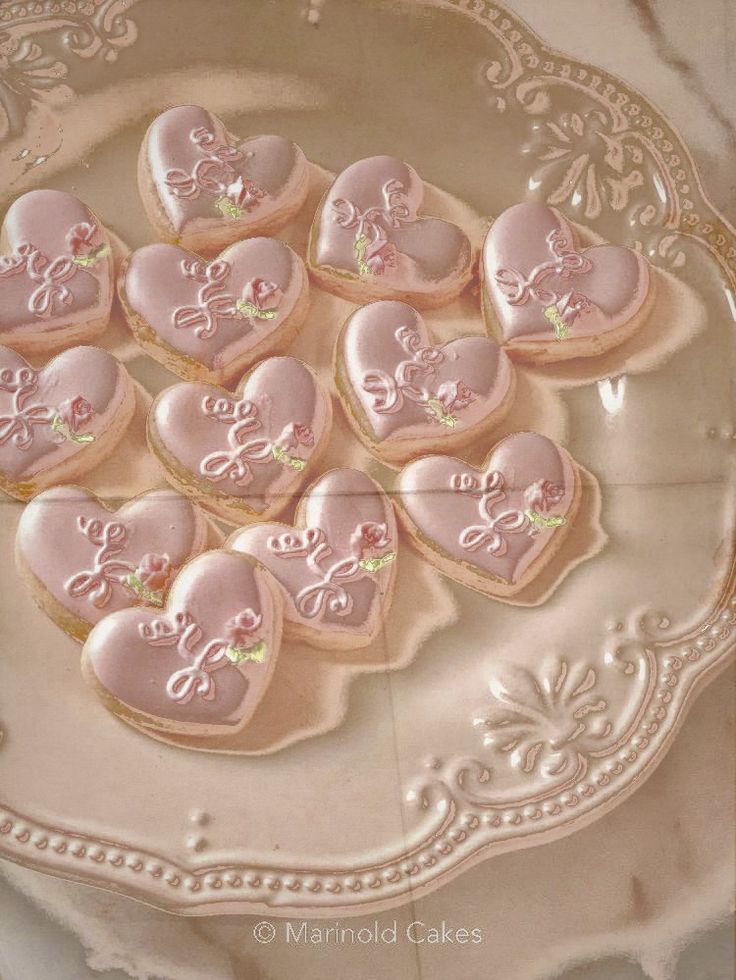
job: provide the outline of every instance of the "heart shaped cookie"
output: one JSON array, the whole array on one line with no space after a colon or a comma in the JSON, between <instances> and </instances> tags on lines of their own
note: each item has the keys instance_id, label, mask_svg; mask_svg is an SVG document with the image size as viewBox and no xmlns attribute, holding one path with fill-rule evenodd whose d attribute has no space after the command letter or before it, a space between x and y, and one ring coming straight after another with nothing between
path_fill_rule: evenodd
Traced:
<instances>
[{"instance_id":1,"label":"heart shaped cookie","mask_svg":"<svg viewBox=\"0 0 736 980\"><path fill-rule=\"evenodd\" d=\"M210 264L176 246L163 244L148 245L132 253L124 264L119 281L120 298L128 321L139 343L149 354L182 378L227 384L241 376L244 369L264 355L287 346L306 316L308 301L308 280L302 260L285 244L275 239L259 238L233 244Z\"/></svg>"},{"instance_id":2,"label":"heart shaped cookie","mask_svg":"<svg viewBox=\"0 0 736 980\"><path fill-rule=\"evenodd\" d=\"M484 337L465 336L440 346L433 346L422 316L410 306L396 301L379 301L358 309L347 321L338 339L335 356L335 377L342 404L355 431L370 451L389 463L401 463L426 451L458 448L478 438L499 422L512 403L515 380L510 360L494 341Z\"/></svg>"},{"instance_id":3,"label":"heart shaped cookie","mask_svg":"<svg viewBox=\"0 0 736 980\"><path fill-rule=\"evenodd\" d=\"M256 234L271 234L284 225L303 205L308 189L308 164L301 149L291 141L277 135L261 135L242 140L229 133L219 118L200 106L184 105L167 110L155 119L146 133L139 156L139 187L148 217L162 238L196 251L215 251L234 241Z\"/></svg>"},{"instance_id":4,"label":"heart shaped cookie","mask_svg":"<svg viewBox=\"0 0 736 980\"><path fill-rule=\"evenodd\" d=\"M282 587L284 602L284 624L287 636L320 648L345 649L365 646L373 640L381 628L391 603L396 572L397 530L393 507L382 489L364 473L343 467L328 471L306 491L297 508L294 526L277 523L255 524L235 532L226 543L226 547L250 555L268 568Z\"/></svg>"},{"instance_id":5,"label":"heart shaped cookie","mask_svg":"<svg viewBox=\"0 0 736 980\"><path fill-rule=\"evenodd\" d=\"M7 211L0 240L0 341L25 354L45 354L99 337L108 324L113 294L113 261L108 233L88 207L75 197L61 190L33 190L18 198Z\"/></svg>"},{"instance_id":6,"label":"heart shaped cookie","mask_svg":"<svg viewBox=\"0 0 736 980\"><path fill-rule=\"evenodd\" d=\"M123 366L110 354L96 347L76 347L59 354L43 368L35 370L14 350L0 346L0 489L24 501L39 490L57 483L70 481L91 470L111 454L132 418L135 405L133 384Z\"/></svg>"},{"instance_id":7,"label":"heart shaped cookie","mask_svg":"<svg viewBox=\"0 0 736 980\"><path fill-rule=\"evenodd\" d=\"M450 456L427 456L414 461L402 470L397 485L400 517L420 553L448 576L490 596L505 597L514 595L532 580L557 551L579 507L580 481L576 465L566 451L546 437L532 432L519 432L505 438L489 453L482 472Z\"/></svg>"},{"instance_id":8,"label":"heart shaped cookie","mask_svg":"<svg viewBox=\"0 0 736 980\"><path fill-rule=\"evenodd\" d=\"M646 316L653 297L653 281L647 262L641 254L627 247L604 244L582 249L576 248L572 228L556 209L535 203L522 203L507 209L493 222L484 244L482 264L484 307L488 319L493 315L498 325L499 338L512 357L542 363L600 354L622 343L638 329Z\"/></svg>"},{"instance_id":9,"label":"heart shaped cookie","mask_svg":"<svg viewBox=\"0 0 736 980\"><path fill-rule=\"evenodd\" d=\"M75 639L83 640L93 625L110 613L142 603L162 606L170 582L183 564L206 547L215 530L188 499L169 490L152 491L129 501L115 511L107 507L90 491L78 486L63 486L50 489L36 496L23 511L16 535L16 563L38 603L51 618Z\"/></svg>"},{"instance_id":10,"label":"heart shaped cookie","mask_svg":"<svg viewBox=\"0 0 736 980\"><path fill-rule=\"evenodd\" d=\"M149 606L122 609L103 618L89 634L82 652L82 674L110 710L125 720L159 730L193 735L215 735L235 732L248 723L270 683L280 648L282 621L280 590L270 575L245 556L222 551L208 551L189 562L175 579L164 610Z\"/></svg>"},{"instance_id":11,"label":"heart shaped cookie","mask_svg":"<svg viewBox=\"0 0 736 980\"><path fill-rule=\"evenodd\" d=\"M151 449L161 461L171 484L229 523L240 524L272 515L283 509L328 441L332 418L331 400L312 369L293 357L275 357L262 362L242 380L235 394L202 383L182 383L167 389L157 397L148 416L148 436Z\"/></svg>"},{"instance_id":12,"label":"heart shaped cookie","mask_svg":"<svg viewBox=\"0 0 736 980\"><path fill-rule=\"evenodd\" d=\"M412 167L391 156L376 156L353 163L337 177L322 201L312 225L308 254L309 272L325 289L358 303L376 299L400 299L422 309L439 307L449 302L459 294L470 279L474 252L469 239L458 226L436 217L418 216L424 193L423 181Z\"/></svg>"}]
</instances>

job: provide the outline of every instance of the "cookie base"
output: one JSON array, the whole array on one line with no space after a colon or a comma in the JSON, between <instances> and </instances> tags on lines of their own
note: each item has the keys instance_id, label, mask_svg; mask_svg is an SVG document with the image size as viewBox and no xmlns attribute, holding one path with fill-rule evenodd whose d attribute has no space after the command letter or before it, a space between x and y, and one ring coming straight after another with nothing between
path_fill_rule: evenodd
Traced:
<instances>
[{"instance_id":1,"label":"cookie base","mask_svg":"<svg viewBox=\"0 0 736 980\"><path fill-rule=\"evenodd\" d=\"M498 343L516 363L544 365L567 361L601 356L626 342L637 333L651 315L656 299L656 274L654 268L644 260L648 274L647 293L641 306L634 316L617 328L593 336L540 339L506 339L486 290L483 262L481 258L479 271L482 314L488 335ZM584 249L590 246L580 244L580 227L571 224L575 246Z\"/></svg>"},{"instance_id":2,"label":"cookie base","mask_svg":"<svg viewBox=\"0 0 736 980\"><path fill-rule=\"evenodd\" d=\"M481 571L469 562L459 562L439 549L414 522L398 498L397 510L401 525L414 548L422 558L449 578L489 597L501 600L512 597L524 590L529 584L556 555L571 527L579 509L582 495L582 484L578 466L569 454L562 447L558 447L561 454L565 454L574 475L574 494L566 515L566 524L556 529L550 541L517 581L511 582Z\"/></svg>"},{"instance_id":3,"label":"cookie base","mask_svg":"<svg viewBox=\"0 0 736 980\"><path fill-rule=\"evenodd\" d=\"M45 614L52 621L71 638L80 643L84 642L95 624L75 614L56 598L32 570L19 547L16 539L14 554L16 569L20 578L24 581L35 603ZM222 546L222 534L211 521L202 514L197 514L201 526L186 561L205 550L216 549ZM107 507L103 501L98 501L111 515L117 513L117 508ZM142 600L134 605L146 605Z\"/></svg>"},{"instance_id":4,"label":"cookie base","mask_svg":"<svg viewBox=\"0 0 736 980\"><path fill-rule=\"evenodd\" d=\"M256 511L243 499L217 491L211 484L198 478L190 471L181 465L178 459L165 448L150 424L154 414L151 410L147 430L148 447L160 464L167 480L177 491L191 499L210 514L230 525L241 526L252 523L271 520L288 507L290 495L279 496L262 511ZM332 425L332 407L329 398L326 402L328 414L323 434L310 457L307 469L316 469L328 446ZM297 486L292 493L297 496L302 492Z\"/></svg>"},{"instance_id":5,"label":"cookie base","mask_svg":"<svg viewBox=\"0 0 736 980\"><path fill-rule=\"evenodd\" d=\"M78 482L79 477L94 469L110 456L124 435L135 413L136 401L136 390L133 382L121 366L121 371L125 379L125 386L122 399L114 415L114 421L107 430L81 451L54 466L48 467L26 480L14 482L0 474L0 490L21 501L26 501L42 490L60 484Z\"/></svg>"},{"instance_id":6,"label":"cookie base","mask_svg":"<svg viewBox=\"0 0 736 980\"><path fill-rule=\"evenodd\" d=\"M119 298L127 322L139 346L150 356L183 380L204 382L224 386L229 386L239 381L245 371L257 362L267 357L288 352L289 348L299 333L307 316L309 305L308 281L305 274L299 296L290 313L277 329L268 335L259 343L220 368L211 368L196 359L177 350L161 339L148 322L131 308L127 300L124 287L126 264L122 266L118 283Z\"/></svg>"},{"instance_id":7,"label":"cookie base","mask_svg":"<svg viewBox=\"0 0 736 980\"><path fill-rule=\"evenodd\" d=\"M147 217L161 240L204 255L209 256L240 240L258 236L271 236L290 221L302 208L306 200L309 188L309 167L306 158L300 150L300 164L293 188L288 200L279 208L271 212L260 221L255 217L246 222L235 220L228 223L223 222L208 230L176 231L163 205L146 159L148 140L144 140L139 155L137 169L139 191Z\"/></svg>"},{"instance_id":8,"label":"cookie base","mask_svg":"<svg viewBox=\"0 0 736 980\"><path fill-rule=\"evenodd\" d=\"M109 280L110 302L106 311L100 315L87 319L80 319L77 315L66 322L49 330L42 329L44 321L38 319L34 322L25 323L16 330L0 331L0 345L8 347L24 357L34 357L51 356L70 347L94 343L103 335L109 325L115 285L115 265L119 255L116 250L117 243L111 240L108 230L98 222L98 226L106 244L111 248L113 254L109 263ZM0 254L5 254L11 250L4 235L0 239Z\"/></svg>"},{"instance_id":9,"label":"cookie base","mask_svg":"<svg viewBox=\"0 0 736 980\"><path fill-rule=\"evenodd\" d=\"M115 697L99 682L86 654L85 648L83 648L80 663L82 676L87 685L91 688L107 710L123 721L134 726L145 728L164 733L185 735L199 737L211 737L235 734L245 727L252 716L246 716L236 724L228 725L203 724L180 722L148 714Z\"/></svg>"},{"instance_id":10,"label":"cookie base","mask_svg":"<svg viewBox=\"0 0 736 980\"><path fill-rule=\"evenodd\" d=\"M310 276L316 284L328 292L361 306L379 300L394 300L403 302L421 311L441 308L449 304L460 295L472 279L472 262L467 272L441 290L429 292L397 289L390 286L383 280L378 277L371 277L371 282L366 278L326 266L315 265L311 259L311 245L306 262Z\"/></svg>"},{"instance_id":11,"label":"cookie base","mask_svg":"<svg viewBox=\"0 0 736 980\"><path fill-rule=\"evenodd\" d=\"M353 432L370 453L385 464L393 468L400 468L413 459L423 455L452 452L466 448L477 441L484 441L505 418L514 403L516 391L516 377L512 368L508 388L503 399L488 416L475 425L447 436L442 426L437 425L438 438L396 439L376 440L362 408L357 401L351 398L351 388L340 369L341 358L336 355L333 370L338 397L345 416Z\"/></svg>"}]
</instances>

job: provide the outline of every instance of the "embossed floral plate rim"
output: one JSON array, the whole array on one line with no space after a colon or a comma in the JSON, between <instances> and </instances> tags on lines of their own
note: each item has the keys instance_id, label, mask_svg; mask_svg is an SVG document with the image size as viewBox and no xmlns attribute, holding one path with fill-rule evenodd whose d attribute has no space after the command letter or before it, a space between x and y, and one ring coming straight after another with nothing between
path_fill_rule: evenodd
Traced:
<instances>
[{"instance_id":1,"label":"embossed floral plate rim","mask_svg":"<svg viewBox=\"0 0 736 980\"><path fill-rule=\"evenodd\" d=\"M706 620L680 635L661 640L640 630L639 646L647 690L631 723L606 758L594 762L579 781L554 790L547 797L505 806L486 802L473 791L485 781L477 762L456 762L451 770L418 781L414 793L441 804L442 820L391 857L359 866L286 867L271 863L187 867L162 855L133 849L121 841L106 840L42 822L0 805L0 855L47 873L107 888L177 913L262 912L278 915L305 913L316 916L366 912L399 904L434 888L467 867L494 854L539 844L568 834L619 805L648 776L665 754L697 693L729 662L736 648L735 572L732 566L717 604ZM668 208L660 226L665 233L658 244L666 251L678 233L699 241L720 263L732 288L736 285L736 232L707 200L690 155L676 131L642 96L611 74L570 59L545 46L520 19L500 5L478 0L428 0L432 5L467 16L492 33L508 57L507 67L495 61L485 75L501 105L511 95L521 101L539 97L539 79L531 73L541 66L545 81L577 88L596 99L612 115L614 131L623 131L630 123L656 161ZM22 35L32 23L40 32L65 21L77 54L102 52L107 60L136 36L124 0L80 0L69 3L27 1L22 3L0 3L0 28ZM14 51L20 60L34 51L19 44ZM652 216L641 214L640 223L645 226Z\"/></svg>"}]
</instances>

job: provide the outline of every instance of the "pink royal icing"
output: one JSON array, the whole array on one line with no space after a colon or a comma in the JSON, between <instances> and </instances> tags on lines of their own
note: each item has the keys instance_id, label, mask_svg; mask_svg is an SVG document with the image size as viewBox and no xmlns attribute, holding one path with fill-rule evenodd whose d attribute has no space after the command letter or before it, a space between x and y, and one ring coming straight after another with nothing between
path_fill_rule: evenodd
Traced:
<instances>
[{"instance_id":1,"label":"pink royal icing","mask_svg":"<svg viewBox=\"0 0 736 980\"><path fill-rule=\"evenodd\" d=\"M233 533L227 547L251 555L267 567L282 586L286 598L285 619L314 629L372 635L379 627L381 612L385 611L383 597L388 592L396 570L397 534L393 508L380 487L366 475L356 470L345 468L328 471L307 490L299 506L297 527L276 523L255 524Z\"/></svg>"},{"instance_id":2,"label":"pink royal icing","mask_svg":"<svg viewBox=\"0 0 736 980\"><path fill-rule=\"evenodd\" d=\"M164 391L154 404L148 421L154 438L175 461L189 471L204 490L215 490L242 500L254 511L263 511L281 496L290 494L300 479L332 418L329 399L311 369L293 357L276 357L260 362L234 396L210 385L195 383L178 384Z\"/></svg>"},{"instance_id":3,"label":"pink royal icing","mask_svg":"<svg viewBox=\"0 0 736 980\"><path fill-rule=\"evenodd\" d=\"M112 355L96 347L79 346L65 351L37 372L19 355L8 348L0 347L0 473L13 482L30 480L40 472L85 451L85 447L99 438L115 421L118 410L128 391L130 382L124 368Z\"/></svg>"},{"instance_id":4,"label":"pink royal icing","mask_svg":"<svg viewBox=\"0 0 736 980\"><path fill-rule=\"evenodd\" d=\"M483 251L485 291L501 327L505 341L544 340L595 336L620 327L634 317L645 301L649 285L648 265L643 257L631 249L622 246L598 245L582 250L575 250L572 229L560 213L553 208L534 203L522 203L507 209L495 220L487 236Z\"/></svg>"},{"instance_id":5,"label":"pink royal icing","mask_svg":"<svg viewBox=\"0 0 736 980\"><path fill-rule=\"evenodd\" d=\"M214 261L207 263L177 246L160 244L146 246L132 253L127 262L122 281L122 292L126 306L149 325L159 340L183 355L193 358L211 369L220 369L257 346L281 328L294 309L305 287L306 273L300 259L287 245L274 239L254 238L230 246Z\"/></svg>"},{"instance_id":6,"label":"pink royal icing","mask_svg":"<svg viewBox=\"0 0 736 980\"><path fill-rule=\"evenodd\" d=\"M297 145L281 136L265 135L239 140L230 135L219 118L199 106L177 106L159 115L148 129L143 151L162 206L175 231L182 236L236 222L245 227L263 222L286 205L305 179L307 166L303 153Z\"/></svg>"},{"instance_id":7,"label":"pink royal icing","mask_svg":"<svg viewBox=\"0 0 736 980\"><path fill-rule=\"evenodd\" d=\"M339 175L328 192L312 231L311 259L314 265L352 273L374 283L380 279L389 289L403 289L426 293L441 292L468 272L473 253L468 238L458 226L438 218L417 216L423 197L423 182L412 167L391 156L376 156L355 162Z\"/></svg>"},{"instance_id":8,"label":"pink royal icing","mask_svg":"<svg viewBox=\"0 0 736 980\"><path fill-rule=\"evenodd\" d=\"M85 662L98 684L129 708L177 726L214 726L237 729L249 719L267 689L279 651L281 630L280 604L265 573L241 556L222 551L209 551L188 563L176 577L164 611L147 607L131 608L115 612L100 621L89 636L84 649Z\"/></svg>"},{"instance_id":9,"label":"pink royal icing","mask_svg":"<svg viewBox=\"0 0 736 980\"><path fill-rule=\"evenodd\" d=\"M112 298L112 258L107 234L89 209L75 197L58 190L35 190L22 195L9 208L3 224L3 233L8 251L0 257L0 338L12 343L14 338L21 342L25 333L50 333L62 327L78 324L80 320L96 320L109 315Z\"/></svg>"},{"instance_id":10,"label":"pink royal icing","mask_svg":"<svg viewBox=\"0 0 736 980\"><path fill-rule=\"evenodd\" d=\"M531 432L520 432L507 437L493 449L482 471L450 456L426 456L407 465L399 476L398 490L402 506L423 537L442 553L458 563L459 576L463 564L471 564L481 571L509 583L517 583L565 523L575 495L575 474L567 456L547 437Z\"/></svg>"},{"instance_id":11,"label":"pink royal icing","mask_svg":"<svg viewBox=\"0 0 736 980\"><path fill-rule=\"evenodd\" d=\"M114 513L105 508L92 493L80 487L65 486L50 489L36 496L25 508L18 526L17 547L27 567L58 602L78 619L93 624L111 612L143 602L160 606L171 578L187 560L205 545L206 523L189 500L169 490L150 492L126 503Z\"/></svg>"},{"instance_id":12,"label":"pink royal icing","mask_svg":"<svg viewBox=\"0 0 736 980\"><path fill-rule=\"evenodd\" d=\"M361 308L350 317L341 336L339 355L341 368L350 383L351 397L359 403L368 424L378 440L436 438L463 432L480 423L504 401L512 381L512 367L507 356L494 341L483 337L463 337L440 346L432 346L424 320L412 307L397 301L379 301Z\"/></svg>"}]
</instances>

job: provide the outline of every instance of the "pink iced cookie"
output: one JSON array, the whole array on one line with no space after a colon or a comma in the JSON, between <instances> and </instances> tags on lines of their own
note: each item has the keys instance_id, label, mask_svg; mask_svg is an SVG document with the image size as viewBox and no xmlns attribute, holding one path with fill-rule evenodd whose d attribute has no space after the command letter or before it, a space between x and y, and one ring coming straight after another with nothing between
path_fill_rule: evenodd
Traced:
<instances>
[{"instance_id":1,"label":"pink iced cookie","mask_svg":"<svg viewBox=\"0 0 736 980\"><path fill-rule=\"evenodd\" d=\"M23 511L16 535L16 563L37 602L51 618L75 639L83 640L93 625L110 613L142 603L162 606L171 581L183 564L206 547L214 530L188 499L168 490L149 492L129 501L114 512L89 491L79 486L64 486L47 490L34 498Z\"/></svg>"},{"instance_id":2,"label":"pink iced cookie","mask_svg":"<svg viewBox=\"0 0 736 980\"><path fill-rule=\"evenodd\" d=\"M391 156L376 156L355 162L338 176L323 199L312 226L308 254L309 273L326 289L355 302L365 302L377 299L399 299L422 309L443 306L459 294L470 279L474 253L469 240L460 227L442 219L418 214L424 194L423 181L412 167Z\"/></svg>"},{"instance_id":3,"label":"pink iced cookie","mask_svg":"<svg viewBox=\"0 0 736 980\"><path fill-rule=\"evenodd\" d=\"M129 323L139 343L153 357L182 378L226 384L238 379L247 367L265 355L286 348L304 320L308 305L308 280L303 262L287 245L275 239L257 238L234 244L209 263L175 245L153 244L133 252L126 260L119 279L120 298Z\"/></svg>"},{"instance_id":4,"label":"pink iced cookie","mask_svg":"<svg viewBox=\"0 0 736 980\"><path fill-rule=\"evenodd\" d=\"M0 238L0 342L24 354L45 354L97 338L108 325L113 294L113 260L107 231L88 207L72 195L56 190L34 190L19 197L7 211Z\"/></svg>"},{"instance_id":5,"label":"pink iced cookie","mask_svg":"<svg viewBox=\"0 0 736 980\"><path fill-rule=\"evenodd\" d=\"M291 141L276 135L256 136L243 140L229 133L219 118L202 107L185 105L172 108L159 115L148 128L139 156L139 186L148 217L162 238L196 251L215 251L239 239L258 234L271 234L284 225L303 205L308 189L308 164L301 149Z\"/></svg>"},{"instance_id":6,"label":"pink iced cookie","mask_svg":"<svg viewBox=\"0 0 736 980\"><path fill-rule=\"evenodd\" d=\"M76 347L59 354L43 368L35 370L14 350L0 346L0 489L24 501L41 489L63 482L69 482L94 468L112 453L132 418L135 405L133 384L123 366L110 354L96 347Z\"/></svg>"},{"instance_id":7,"label":"pink iced cookie","mask_svg":"<svg viewBox=\"0 0 736 980\"><path fill-rule=\"evenodd\" d=\"M420 553L448 576L488 595L502 597L514 595L532 580L557 551L577 512L581 489L577 467L566 451L544 436L529 431L509 435L491 451L481 472L460 460L447 456L427 456L410 463L400 474L397 486L400 517Z\"/></svg>"},{"instance_id":8,"label":"pink iced cookie","mask_svg":"<svg viewBox=\"0 0 736 980\"><path fill-rule=\"evenodd\" d=\"M125 720L163 731L200 735L216 735L239 730L248 723L269 685L279 653L282 626L281 593L270 575L245 556L222 551L209 551L193 559L181 570L172 587L164 610L149 606L123 609L103 618L90 632L82 652L82 675L102 699L107 708Z\"/></svg>"},{"instance_id":9,"label":"pink iced cookie","mask_svg":"<svg viewBox=\"0 0 736 980\"><path fill-rule=\"evenodd\" d=\"M644 256L626 247L606 244L577 249L572 228L556 209L535 203L522 203L505 210L494 222L484 243L482 265L484 306L489 327L513 358L542 363L600 354L622 343L640 327L653 300L654 282Z\"/></svg>"},{"instance_id":10,"label":"pink iced cookie","mask_svg":"<svg viewBox=\"0 0 736 980\"><path fill-rule=\"evenodd\" d=\"M373 640L383 625L391 603L396 573L397 531L393 507L385 494L375 482L359 471L345 468L329 470L306 491L297 508L294 526L277 523L256 524L237 531L229 538L226 547L252 556L269 569L282 587L284 599L284 622L287 636L320 648L343 649L365 646Z\"/></svg>"},{"instance_id":11,"label":"pink iced cookie","mask_svg":"<svg viewBox=\"0 0 736 980\"><path fill-rule=\"evenodd\" d=\"M332 419L331 400L313 370L293 357L275 357L262 362L242 380L235 394L201 383L181 383L167 389L156 398L148 417L148 435L150 447L164 466L169 482L213 513L234 525L269 517L286 507L327 443Z\"/></svg>"},{"instance_id":12,"label":"pink iced cookie","mask_svg":"<svg viewBox=\"0 0 736 980\"><path fill-rule=\"evenodd\" d=\"M358 309L345 323L336 346L335 373L337 388L351 425L369 450L388 463L400 463L425 452L457 449L481 437L501 420L513 401L515 378L510 360L492 339L467 335L440 346L434 346L422 317L411 307L398 301L379 301Z\"/></svg>"}]
</instances>

